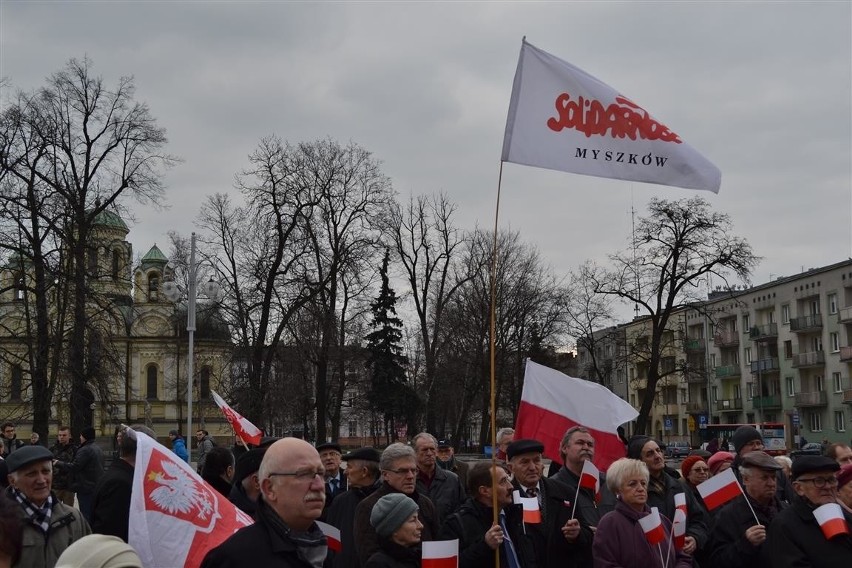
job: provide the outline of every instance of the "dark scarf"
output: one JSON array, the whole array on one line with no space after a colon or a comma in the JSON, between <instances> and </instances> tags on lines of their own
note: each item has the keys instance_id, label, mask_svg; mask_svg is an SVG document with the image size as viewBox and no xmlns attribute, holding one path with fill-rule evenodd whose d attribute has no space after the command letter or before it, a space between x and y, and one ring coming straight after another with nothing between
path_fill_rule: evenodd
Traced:
<instances>
[{"instance_id":1,"label":"dark scarf","mask_svg":"<svg viewBox=\"0 0 852 568\"><path fill-rule=\"evenodd\" d=\"M327 539L316 523L313 523L307 532L293 531L274 510L260 498L257 504L257 516L277 535L284 540L288 540L294 544L300 560L315 568L321 568L327 555Z\"/></svg>"},{"instance_id":2,"label":"dark scarf","mask_svg":"<svg viewBox=\"0 0 852 568\"><path fill-rule=\"evenodd\" d=\"M24 510L26 517L34 526L38 528L46 535L49 530L53 506L53 495L49 496L42 507L39 507L34 504L21 492L15 488L11 488L11 493Z\"/></svg>"}]
</instances>

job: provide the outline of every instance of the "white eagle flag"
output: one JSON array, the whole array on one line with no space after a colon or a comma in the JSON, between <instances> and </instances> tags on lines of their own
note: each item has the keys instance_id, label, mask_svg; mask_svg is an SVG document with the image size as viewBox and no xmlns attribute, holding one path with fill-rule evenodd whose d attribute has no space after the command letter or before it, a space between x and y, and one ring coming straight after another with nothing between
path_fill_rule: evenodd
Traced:
<instances>
[{"instance_id":1,"label":"white eagle flag","mask_svg":"<svg viewBox=\"0 0 852 568\"><path fill-rule=\"evenodd\" d=\"M207 552L220 544L238 530L253 523L252 519L236 507L209 485L185 462L172 452L145 434L127 429L137 439L137 447L129 520L129 544L134 547L146 567L172 566L189 568L199 566Z\"/></svg>"},{"instance_id":2,"label":"white eagle flag","mask_svg":"<svg viewBox=\"0 0 852 568\"><path fill-rule=\"evenodd\" d=\"M535 47L523 40L515 76L506 125L502 155L502 161L592 176L644 182L684 188L718 192L721 184L721 171L665 125L653 117L642 107L610 86L569 63Z\"/></svg>"}]
</instances>

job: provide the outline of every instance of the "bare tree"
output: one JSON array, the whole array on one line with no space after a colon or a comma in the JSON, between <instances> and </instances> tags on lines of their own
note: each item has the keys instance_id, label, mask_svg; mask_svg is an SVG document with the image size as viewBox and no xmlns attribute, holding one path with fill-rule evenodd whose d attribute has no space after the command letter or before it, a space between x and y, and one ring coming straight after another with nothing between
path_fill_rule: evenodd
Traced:
<instances>
[{"instance_id":1,"label":"bare tree","mask_svg":"<svg viewBox=\"0 0 852 568\"><path fill-rule=\"evenodd\" d=\"M713 276L727 283L732 277L746 282L759 260L745 240L733 234L729 216L714 212L704 199L696 197L674 201L652 199L649 205L649 215L641 219L634 234L633 249L611 256L614 268L598 279L595 288L601 293L623 299L637 305L645 313L647 333L640 334L630 347L633 354L646 359L647 378L636 427L636 433L646 433L651 409L655 399L657 386L662 376L676 371L676 365L667 359L666 354L677 325L672 319L674 314L689 307L701 310L700 292L706 278Z\"/></svg>"}]
</instances>

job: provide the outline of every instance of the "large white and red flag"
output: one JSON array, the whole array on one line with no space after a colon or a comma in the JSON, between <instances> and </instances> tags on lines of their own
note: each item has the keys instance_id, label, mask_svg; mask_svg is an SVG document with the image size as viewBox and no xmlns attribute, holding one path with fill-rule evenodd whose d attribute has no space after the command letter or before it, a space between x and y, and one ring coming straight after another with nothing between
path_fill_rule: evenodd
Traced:
<instances>
[{"instance_id":1,"label":"large white and red flag","mask_svg":"<svg viewBox=\"0 0 852 568\"><path fill-rule=\"evenodd\" d=\"M613 461L626 455L625 446L617 434L617 427L638 417L638 412L625 401L600 384L568 376L558 371L527 360L524 382L517 418L515 439L534 438L544 443L546 456L554 460L560 460L559 448L562 436L571 426L585 426L595 439L595 464L605 471Z\"/></svg>"},{"instance_id":2,"label":"large white and red flag","mask_svg":"<svg viewBox=\"0 0 852 568\"><path fill-rule=\"evenodd\" d=\"M819 524L826 539L830 539L841 534L849 534L850 530L846 522L840 505L836 503L829 503L816 508L813 512L814 516Z\"/></svg>"},{"instance_id":3,"label":"large white and red flag","mask_svg":"<svg viewBox=\"0 0 852 568\"><path fill-rule=\"evenodd\" d=\"M742 489L732 469L727 469L705 481L698 485L697 488L707 508L712 510L724 504L742 493Z\"/></svg>"},{"instance_id":4,"label":"large white and red flag","mask_svg":"<svg viewBox=\"0 0 852 568\"><path fill-rule=\"evenodd\" d=\"M222 411L237 436L241 438L245 443L249 443L255 445L259 445L263 436L263 431L231 408L217 393L211 390L211 395L216 403Z\"/></svg>"},{"instance_id":5,"label":"large white and red flag","mask_svg":"<svg viewBox=\"0 0 852 568\"><path fill-rule=\"evenodd\" d=\"M653 117L643 108L615 89L575 66L533 46L524 39L515 75L506 126L502 154L502 161L592 176L643 182L718 192L721 184L721 171L665 125Z\"/></svg>"},{"instance_id":6,"label":"large white and red flag","mask_svg":"<svg viewBox=\"0 0 852 568\"><path fill-rule=\"evenodd\" d=\"M459 558L459 542L457 538L452 540L438 541L428 541L422 543L422 568L458 568Z\"/></svg>"},{"instance_id":7,"label":"large white and red flag","mask_svg":"<svg viewBox=\"0 0 852 568\"><path fill-rule=\"evenodd\" d=\"M137 551L144 566L155 567L165 566L190 568L199 566L207 552L220 544L241 528L252 524L253 520L205 482L190 466L171 451L143 433L130 431L137 441L137 449L129 518L129 544Z\"/></svg>"},{"instance_id":8,"label":"large white and red flag","mask_svg":"<svg viewBox=\"0 0 852 568\"><path fill-rule=\"evenodd\" d=\"M651 545L660 544L665 538L665 530L658 508L652 507L649 515L646 516L639 519L639 523L645 534L646 538Z\"/></svg>"}]
</instances>

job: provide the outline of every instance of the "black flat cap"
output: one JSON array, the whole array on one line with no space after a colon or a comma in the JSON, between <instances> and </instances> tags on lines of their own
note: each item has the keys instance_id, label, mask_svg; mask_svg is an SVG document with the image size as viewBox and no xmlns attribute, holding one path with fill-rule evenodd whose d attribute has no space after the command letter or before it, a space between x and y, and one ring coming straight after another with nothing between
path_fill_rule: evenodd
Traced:
<instances>
[{"instance_id":1,"label":"black flat cap","mask_svg":"<svg viewBox=\"0 0 852 568\"><path fill-rule=\"evenodd\" d=\"M782 466L776 462L773 458L763 451L753 451L745 455L742 459L742 465L749 467L755 467L766 470L781 470Z\"/></svg>"},{"instance_id":2,"label":"black flat cap","mask_svg":"<svg viewBox=\"0 0 852 568\"><path fill-rule=\"evenodd\" d=\"M354 450L342 456L342 461L359 460L364 460L379 463L381 458L381 453L373 447L363 447Z\"/></svg>"},{"instance_id":3,"label":"black flat cap","mask_svg":"<svg viewBox=\"0 0 852 568\"><path fill-rule=\"evenodd\" d=\"M834 460L825 456L800 456L793 460L791 471L793 481L805 473L822 471L829 472L835 472L840 469L840 465Z\"/></svg>"},{"instance_id":4,"label":"black flat cap","mask_svg":"<svg viewBox=\"0 0 852 568\"><path fill-rule=\"evenodd\" d=\"M21 468L34 463L48 460L52 461L54 458L53 454L43 446L37 445L35 446L24 446L12 452L6 460L6 464L8 469L8 473L14 472Z\"/></svg>"},{"instance_id":5,"label":"black flat cap","mask_svg":"<svg viewBox=\"0 0 852 568\"><path fill-rule=\"evenodd\" d=\"M437 446L439 449L450 448L453 446L449 440L441 439L443 440L438 440Z\"/></svg>"},{"instance_id":6,"label":"black flat cap","mask_svg":"<svg viewBox=\"0 0 852 568\"><path fill-rule=\"evenodd\" d=\"M532 439L520 439L512 442L507 448L506 452L508 460L512 459L516 456L528 453L543 453L544 449L544 445L540 441Z\"/></svg>"},{"instance_id":7,"label":"black flat cap","mask_svg":"<svg viewBox=\"0 0 852 568\"><path fill-rule=\"evenodd\" d=\"M258 471L267 448L254 448L243 453L237 459L235 465L234 482L237 483L241 482L250 475Z\"/></svg>"},{"instance_id":8,"label":"black flat cap","mask_svg":"<svg viewBox=\"0 0 852 568\"><path fill-rule=\"evenodd\" d=\"M338 453L342 453L342 449L340 445L334 442L327 442L316 445L316 451L320 452L331 449L337 451Z\"/></svg>"}]
</instances>

